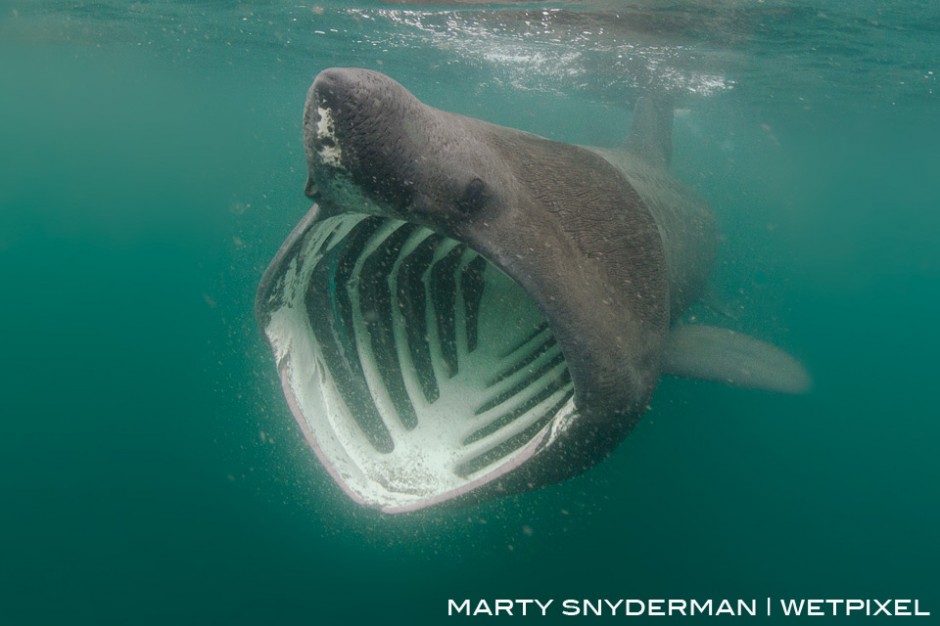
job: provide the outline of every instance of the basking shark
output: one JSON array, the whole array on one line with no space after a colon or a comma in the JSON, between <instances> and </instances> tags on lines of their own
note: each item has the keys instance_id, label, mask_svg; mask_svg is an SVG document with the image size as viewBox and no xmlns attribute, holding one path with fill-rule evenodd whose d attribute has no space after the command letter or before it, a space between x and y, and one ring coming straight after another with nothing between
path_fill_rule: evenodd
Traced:
<instances>
[{"instance_id":1,"label":"basking shark","mask_svg":"<svg viewBox=\"0 0 940 626\"><path fill-rule=\"evenodd\" d=\"M638 101L628 138L618 150L581 147L431 108L386 75L362 69L326 69L316 77L307 95L303 124L309 177L305 193L316 203L289 235L262 277L255 312L273 351L287 402L316 455L342 489L358 503L390 513L412 511L447 501L486 498L542 486L585 471L612 451L642 415L662 373L793 393L805 391L810 379L797 360L769 344L722 328L679 323L680 314L703 293L716 247L717 231L706 204L667 173L671 152L672 110L667 104L645 98Z\"/></svg>"}]
</instances>

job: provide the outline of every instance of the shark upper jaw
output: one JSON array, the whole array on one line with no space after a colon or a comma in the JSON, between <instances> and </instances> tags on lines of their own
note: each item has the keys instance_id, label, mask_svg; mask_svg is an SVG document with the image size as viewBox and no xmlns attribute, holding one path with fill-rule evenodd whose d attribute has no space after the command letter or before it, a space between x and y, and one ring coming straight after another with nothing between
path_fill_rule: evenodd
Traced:
<instances>
[{"instance_id":1,"label":"shark upper jaw","mask_svg":"<svg viewBox=\"0 0 940 626\"><path fill-rule=\"evenodd\" d=\"M379 215L421 224L454 238L470 239L474 228L487 218L487 207L496 202L512 203L512 183L506 172L495 165L500 160L486 143L490 124L433 109L418 100L402 86L383 75L363 70L333 68L320 73L309 90L304 115L304 142L308 168L307 194L318 202L326 213L355 212Z\"/></svg>"},{"instance_id":2,"label":"shark upper jaw","mask_svg":"<svg viewBox=\"0 0 940 626\"><path fill-rule=\"evenodd\" d=\"M330 69L319 73L310 89L304 113L304 144L308 167L307 195L317 200L325 211L333 215L342 212L366 213L406 219L406 206L412 203L415 194L416 176L410 164L418 158L415 149L405 145L409 139L398 127L389 113L390 106L369 95L360 82L374 80L371 74L353 70ZM402 136L382 147L374 139L394 132ZM408 94L413 109L412 116L419 115L423 105ZM368 93L383 93L382 89L368 91Z\"/></svg>"}]
</instances>

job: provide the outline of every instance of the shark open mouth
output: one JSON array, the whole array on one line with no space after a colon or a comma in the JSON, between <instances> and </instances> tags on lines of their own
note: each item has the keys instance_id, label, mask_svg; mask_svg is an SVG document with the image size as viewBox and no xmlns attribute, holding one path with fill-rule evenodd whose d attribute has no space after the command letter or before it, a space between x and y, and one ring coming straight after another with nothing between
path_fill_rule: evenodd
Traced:
<instances>
[{"instance_id":1,"label":"shark open mouth","mask_svg":"<svg viewBox=\"0 0 940 626\"><path fill-rule=\"evenodd\" d=\"M345 213L320 219L315 210L298 225L268 269L258 297L259 316L276 357L284 391L293 412L319 458L344 490L360 503L389 512L415 510L465 494L510 472L548 445L575 415L573 383L562 352L541 310L516 282L470 247L419 225L381 216Z\"/></svg>"}]
</instances>

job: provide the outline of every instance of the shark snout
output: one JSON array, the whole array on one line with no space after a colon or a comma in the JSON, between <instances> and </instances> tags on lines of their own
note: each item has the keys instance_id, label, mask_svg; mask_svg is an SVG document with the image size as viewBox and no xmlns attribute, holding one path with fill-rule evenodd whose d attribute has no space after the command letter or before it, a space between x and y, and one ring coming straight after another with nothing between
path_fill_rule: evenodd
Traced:
<instances>
[{"instance_id":1,"label":"shark snout","mask_svg":"<svg viewBox=\"0 0 940 626\"><path fill-rule=\"evenodd\" d=\"M308 95L304 119L305 146L312 177L315 169L323 166L341 169L345 168L340 140L342 132L338 132L338 122L343 120L354 103L347 94L351 89L352 82L346 71L333 69L321 72L315 80Z\"/></svg>"},{"instance_id":2,"label":"shark snout","mask_svg":"<svg viewBox=\"0 0 940 626\"><path fill-rule=\"evenodd\" d=\"M342 181L343 194L352 186L388 215L403 215L414 200L420 177L417 164L425 158L427 139L423 131L429 126L427 109L400 85L386 76L368 70L344 68L330 68L319 73L308 93L304 117L305 150L308 163L308 180L306 192L309 197L328 202L339 194L338 181Z\"/></svg>"},{"instance_id":3,"label":"shark snout","mask_svg":"<svg viewBox=\"0 0 940 626\"><path fill-rule=\"evenodd\" d=\"M341 68L330 68L320 72L314 80L308 98L313 97L319 106L325 108L333 110L355 104L356 100L360 99L367 89L367 84L369 80L369 73L364 70Z\"/></svg>"}]
</instances>

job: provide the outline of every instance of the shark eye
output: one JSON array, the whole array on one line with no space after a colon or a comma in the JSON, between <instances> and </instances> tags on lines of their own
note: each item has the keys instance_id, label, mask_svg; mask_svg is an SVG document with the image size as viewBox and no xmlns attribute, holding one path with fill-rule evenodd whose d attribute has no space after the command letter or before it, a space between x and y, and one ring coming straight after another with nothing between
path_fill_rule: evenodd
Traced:
<instances>
[{"instance_id":1,"label":"shark eye","mask_svg":"<svg viewBox=\"0 0 940 626\"><path fill-rule=\"evenodd\" d=\"M481 179L477 177L471 180L466 186L461 197L457 202L457 206L462 213L469 213L477 209L484 202L486 185Z\"/></svg>"}]
</instances>

